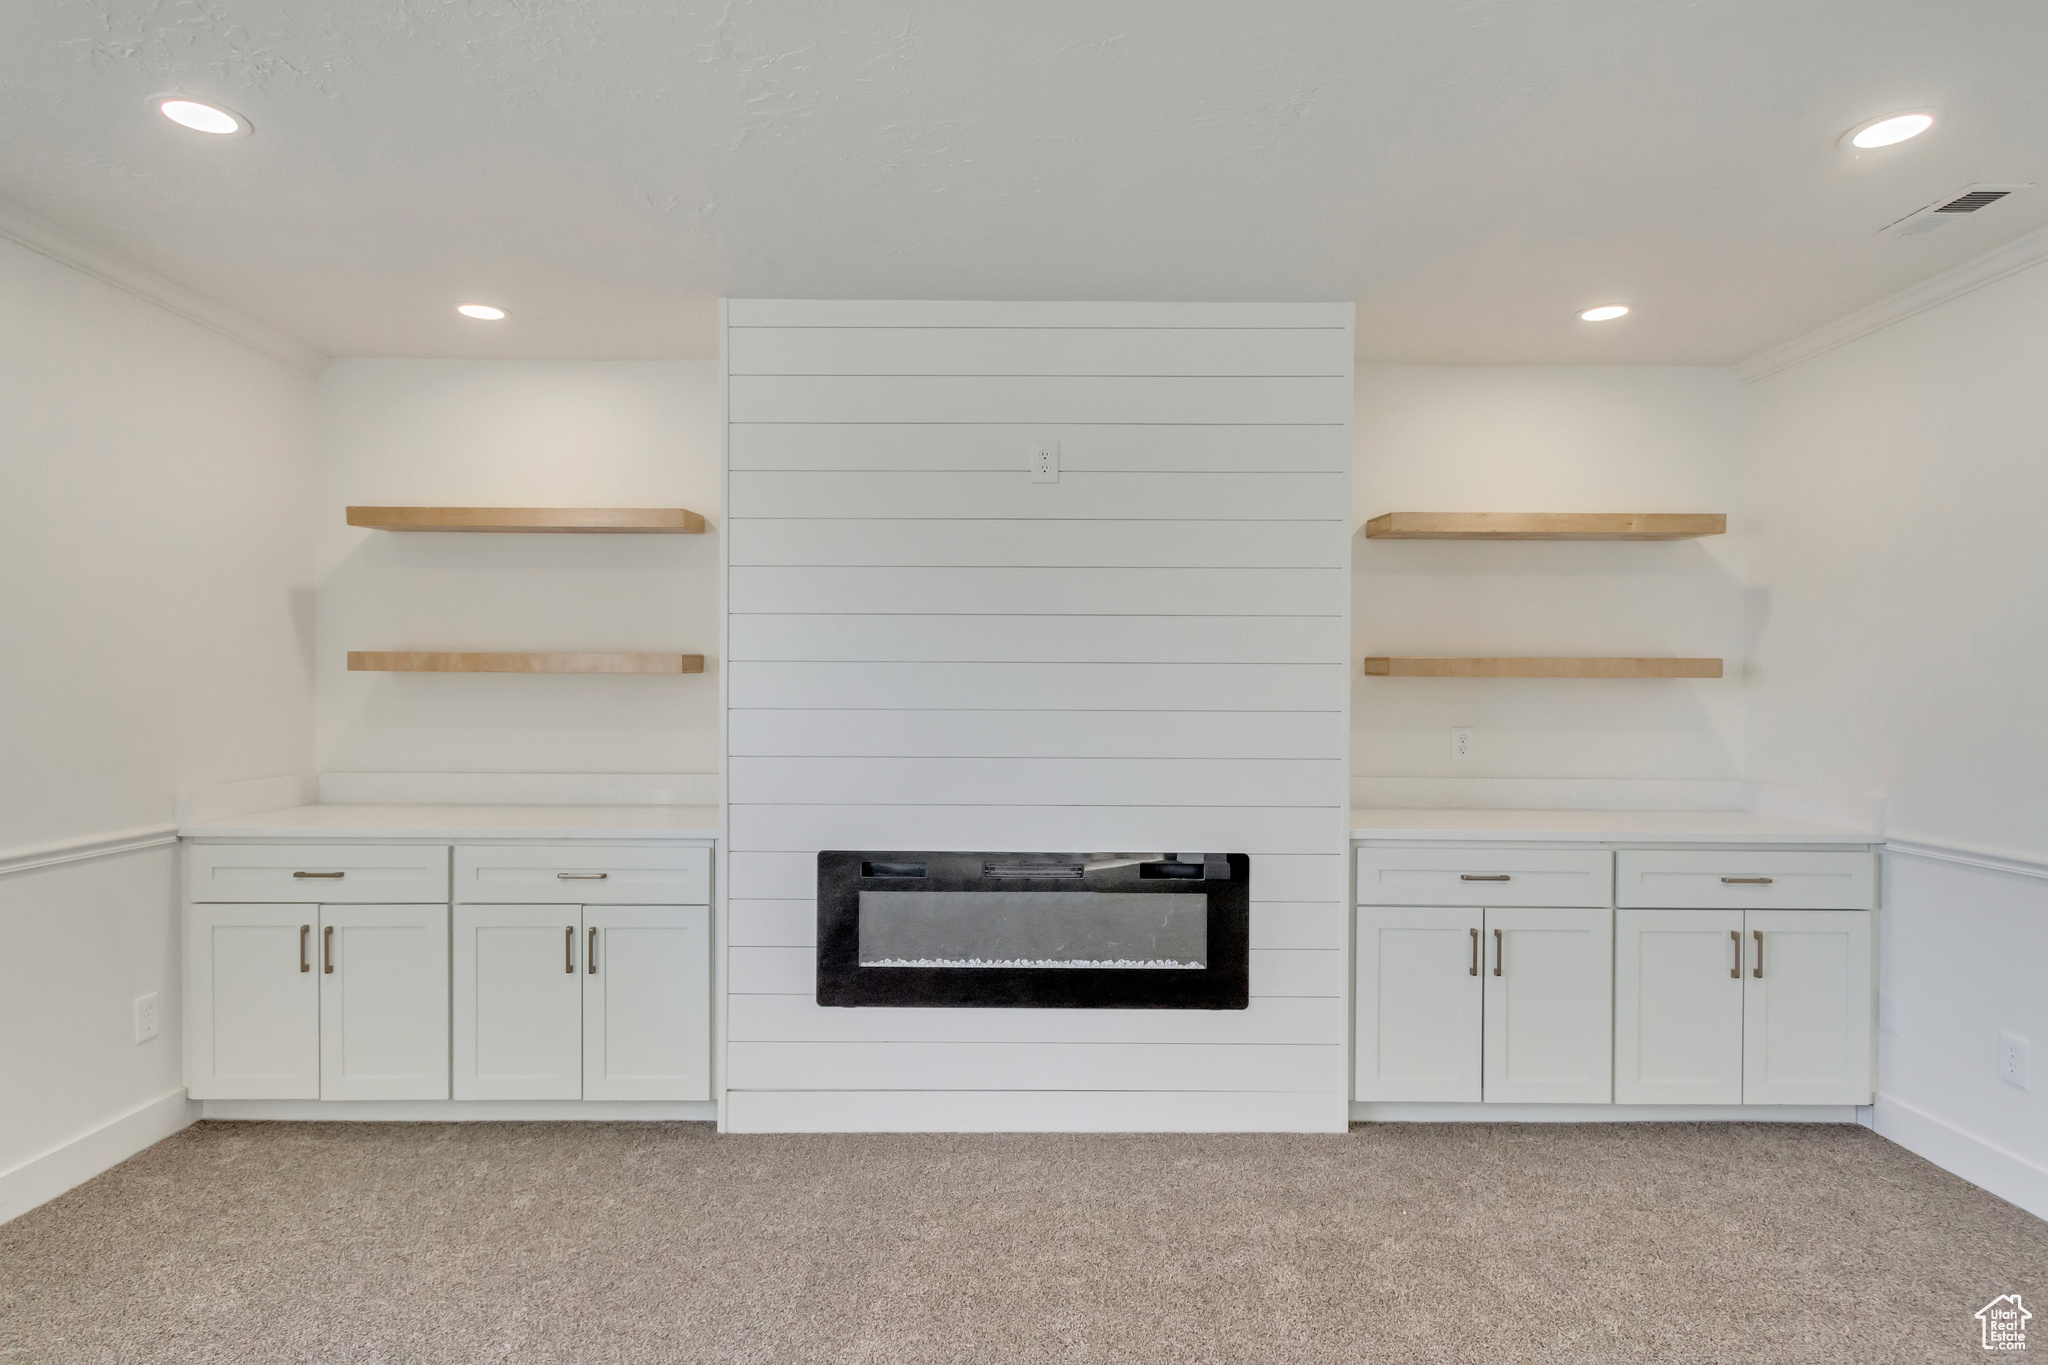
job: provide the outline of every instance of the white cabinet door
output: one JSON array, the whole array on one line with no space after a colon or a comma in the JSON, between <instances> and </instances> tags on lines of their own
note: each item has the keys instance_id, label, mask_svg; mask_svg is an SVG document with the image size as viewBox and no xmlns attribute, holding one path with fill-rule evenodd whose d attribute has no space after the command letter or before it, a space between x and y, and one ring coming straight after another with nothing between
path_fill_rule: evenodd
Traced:
<instances>
[{"instance_id":1,"label":"white cabinet door","mask_svg":"<svg viewBox=\"0 0 2048 1365\"><path fill-rule=\"evenodd\" d=\"M1485 914L1483 1101L1491 1103L1606 1103L1612 1101L1612 985L1613 911L1609 909L1486 909Z\"/></svg>"},{"instance_id":2,"label":"white cabinet door","mask_svg":"<svg viewBox=\"0 0 2048 1365\"><path fill-rule=\"evenodd\" d=\"M317 1099L320 1094L320 977L313 960L319 923L318 906L285 904L198 904L187 907L185 941L185 1023L187 1091L197 1099Z\"/></svg>"},{"instance_id":3,"label":"white cabinet door","mask_svg":"<svg viewBox=\"0 0 2048 1365\"><path fill-rule=\"evenodd\" d=\"M1356 1041L1355 1098L1361 1101L1476 1102L1481 1099L1481 1030L1482 984L1479 972L1484 911L1476 908L1360 908L1357 913Z\"/></svg>"},{"instance_id":4,"label":"white cabinet door","mask_svg":"<svg viewBox=\"0 0 2048 1365\"><path fill-rule=\"evenodd\" d=\"M320 1099L330 1100L448 1099L449 1095L449 909L444 905L321 905L320 910Z\"/></svg>"},{"instance_id":5,"label":"white cabinet door","mask_svg":"<svg viewBox=\"0 0 2048 1365\"><path fill-rule=\"evenodd\" d=\"M1872 1096L1870 912L1859 911L1747 910L1745 936L1749 959L1745 977L1743 1103L1870 1104Z\"/></svg>"},{"instance_id":6,"label":"white cabinet door","mask_svg":"<svg viewBox=\"0 0 2048 1365\"><path fill-rule=\"evenodd\" d=\"M583 1098L587 1100L701 1100L710 1098L709 910L704 906L587 906L583 906L585 964L583 992Z\"/></svg>"},{"instance_id":7,"label":"white cabinet door","mask_svg":"<svg viewBox=\"0 0 2048 1365\"><path fill-rule=\"evenodd\" d=\"M453 910L453 1097L458 1100L577 1099L582 1096L582 914L580 906L458 905Z\"/></svg>"},{"instance_id":8,"label":"white cabinet door","mask_svg":"<svg viewBox=\"0 0 2048 1365\"><path fill-rule=\"evenodd\" d=\"M1622 910L1615 912L1615 1102L1623 1104L1737 1104L1742 1101L1744 982L1742 975L1744 915L1740 910Z\"/></svg>"}]
</instances>

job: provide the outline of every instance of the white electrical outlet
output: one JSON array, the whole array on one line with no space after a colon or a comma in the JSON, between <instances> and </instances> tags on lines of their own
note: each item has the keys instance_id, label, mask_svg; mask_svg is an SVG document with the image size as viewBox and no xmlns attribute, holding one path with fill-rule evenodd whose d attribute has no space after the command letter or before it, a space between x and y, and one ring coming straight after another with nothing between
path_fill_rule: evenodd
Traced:
<instances>
[{"instance_id":1,"label":"white electrical outlet","mask_svg":"<svg viewBox=\"0 0 2048 1365\"><path fill-rule=\"evenodd\" d=\"M1896 1036L1899 1031L1899 1013L1898 996L1888 992L1880 992L1878 996L1878 1026L1881 1033Z\"/></svg>"},{"instance_id":2,"label":"white electrical outlet","mask_svg":"<svg viewBox=\"0 0 2048 1365\"><path fill-rule=\"evenodd\" d=\"M2021 1089L2029 1088L2029 1045L2027 1040L2011 1033L2003 1033L2000 1040L2000 1079Z\"/></svg>"},{"instance_id":3,"label":"white electrical outlet","mask_svg":"<svg viewBox=\"0 0 2048 1365\"><path fill-rule=\"evenodd\" d=\"M1060 469L1060 443L1056 441L1047 441L1038 443L1033 456L1029 481L1043 483L1058 482Z\"/></svg>"},{"instance_id":4,"label":"white electrical outlet","mask_svg":"<svg viewBox=\"0 0 2048 1365\"><path fill-rule=\"evenodd\" d=\"M1450 730L1451 742L1451 762L1470 762L1473 756L1473 730L1469 727L1455 727Z\"/></svg>"},{"instance_id":5,"label":"white electrical outlet","mask_svg":"<svg viewBox=\"0 0 2048 1365\"><path fill-rule=\"evenodd\" d=\"M151 993L136 998L133 1003L134 1038L137 1044L159 1036L158 993Z\"/></svg>"}]
</instances>

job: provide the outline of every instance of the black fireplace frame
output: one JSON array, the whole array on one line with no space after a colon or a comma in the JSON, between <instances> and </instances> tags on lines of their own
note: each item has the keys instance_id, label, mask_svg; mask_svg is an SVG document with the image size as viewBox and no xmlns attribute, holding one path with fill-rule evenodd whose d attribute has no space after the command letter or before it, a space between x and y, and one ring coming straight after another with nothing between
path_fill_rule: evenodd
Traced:
<instances>
[{"instance_id":1,"label":"black fireplace frame","mask_svg":"<svg viewBox=\"0 0 2048 1365\"><path fill-rule=\"evenodd\" d=\"M1242 1010L1248 1008L1250 871L1246 854L1140 854L826 850L817 857L817 1003L835 1007L940 1007ZM859 960L859 895L862 890L1072 892L1079 888L1128 894L1201 892L1207 896L1207 966L1183 969L948 967L863 967ZM921 877L876 875L918 867Z\"/></svg>"}]
</instances>

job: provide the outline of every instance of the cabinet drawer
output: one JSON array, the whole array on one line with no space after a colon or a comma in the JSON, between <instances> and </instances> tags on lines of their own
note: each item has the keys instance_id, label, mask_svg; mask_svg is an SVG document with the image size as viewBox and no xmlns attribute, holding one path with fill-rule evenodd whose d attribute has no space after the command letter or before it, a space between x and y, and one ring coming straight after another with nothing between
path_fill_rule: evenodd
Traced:
<instances>
[{"instance_id":1,"label":"cabinet drawer","mask_svg":"<svg viewBox=\"0 0 2048 1365\"><path fill-rule=\"evenodd\" d=\"M549 845L464 846L455 848L455 901L469 903L699 905L709 904L711 849L703 847L625 847L569 844Z\"/></svg>"},{"instance_id":2,"label":"cabinet drawer","mask_svg":"<svg viewBox=\"0 0 2048 1365\"><path fill-rule=\"evenodd\" d=\"M1876 861L1874 854L1855 852L1738 851L1621 851L1617 856L1617 904L1627 907L1664 908L1875 909Z\"/></svg>"},{"instance_id":3,"label":"cabinet drawer","mask_svg":"<svg viewBox=\"0 0 2048 1365\"><path fill-rule=\"evenodd\" d=\"M1473 848L1361 848L1356 852L1358 905L1529 907L1604 907L1612 904L1613 871L1612 854L1604 850L1544 850Z\"/></svg>"},{"instance_id":4,"label":"cabinet drawer","mask_svg":"<svg viewBox=\"0 0 2048 1365\"><path fill-rule=\"evenodd\" d=\"M190 844L186 850L188 899L196 903L446 903L449 898L449 847L430 845L254 844L222 845Z\"/></svg>"}]
</instances>

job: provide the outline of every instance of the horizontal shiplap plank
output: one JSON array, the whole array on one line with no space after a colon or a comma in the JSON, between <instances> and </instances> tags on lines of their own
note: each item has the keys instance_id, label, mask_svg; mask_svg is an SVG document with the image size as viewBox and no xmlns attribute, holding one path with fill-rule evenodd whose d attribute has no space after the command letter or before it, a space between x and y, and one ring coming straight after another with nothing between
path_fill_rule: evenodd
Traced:
<instances>
[{"instance_id":1,"label":"horizontal shiplap plank","mask_svg":"<svg viewBox=\"0 0 2048 1365\"><path fill-rule=\"evenodd\" d=\"M1145 1090L1302 1091L1332 1084L1332 1071L1341 1064L1339 1044L1050 1043L1040 1042L792 1042L734 1041L727 1044L727 1085L740 1089L1007 1090Z\"/></svg>"},{"instance_id":2,"label":"horizontal shiplap plank","mask_svg":"<svg viewBox=\"0 0 2048 1365\"><path fill-rule=\"evenodd\" d=\"M1085 758L1171 758L1197 754L1217 758L1312 758L1343 752L1344 720L1339 712L1069 711L1000 710L970 711L752 709L729 712L728 747L731 756L841 756Z\"/></svg>"},{"instance_id":3,"label":"horizontal shiplap plank","mask_svg":"<svg viewBox=\"0 0 2048 1365\"><path fill-rule=\"evenodd\" d=\"M749 613L729 618L728 661L1007 662L1341 662L1349 669L1350 622L1340 615L1303 616L935 615L800 613Z\"/></svg>"},{"instance_id":4,"label":"horizontal shiplap plank","mask_svg":"<svg viewBox=\"0 0 2048 1365\"><path fill-rule=\"evenodd\" d=\"M1076 301L1062 302L955 300L733 299L726 305L728 327L778 326L919 327L1147 327L1350 328L1355 312L1353 304L1337 302L1284 303L1134 302Z\"/></svg>"},{"instance_id":5,"label":"horizontal shiplap plank","mask_svg":"<svg viewBox=\"0 0 2048 1365\"><path fill-rule=\"evenodd\" d=\"M741 994L729 997L728 1038L744 1041L1007 1042L1164 1043L1343 1043L1347 1024L1340 1000L1322 997L1256 997L1244 1011L909 1008L825 1008L808 995Z\"/></svg>"},{"instance_id":6,"label":"horizontal shiplap plank","mask_svg":"<svg viewBox=\"0 0 2048 1365\"><path fill-rule=\"evenodd\" d=\"M814 1132L1345 1132L1348 1125L1348 1095L1340 1086L1312 1092L1090 1091L730 1091L723 1112L726 1130L735 1133Z\"/></svg>"},{"instance_id":7,"label":"horizontal shiplap plank","mask_svg":"<svg viewBox=\"0 0 2048 1365\"><path fill-rule=\"evenodd\" d=\"M1170 805L1295 806L1347 804L1348 788L1340 759L1220 759L1188 756L1164 759L1081 758L733 757L728 768L728 800L738 804L825 803L849 804L956 803L974 805Z\"/></svg>"},{"instance_id":8,"label":"horizontal shiplap plank","mask_svg":"<svg viewBox=\"0 0 2048 1365\"><path fill-rule=\"evenodd\" d=\"M1348 945L1348 918L1341 902L1255 902L1250 907L1252 948L1277 950L1342 949ZM816 900L809 897L785 899L732 899L728 912L728 943L735 946L814 947L816 940Z\"/></svg>"},{"instance_id":9,"label":"horizontal shiplap plank","mask_svg":"<svg viewBox=\"0 0 2048 1365\"><path fill-rule=\"evenodd\" d=\"M1342 616L1347 606L1348 575L1327 569L1089 568L854 568L735 566L727 574L731 613L882 614L1179 615Z\"/></svg>"},{"instance_id":10,"label":"horizontal shiplap plank","mask_svg":"<svg viewBox=\"0 0 2048 1365\"><path fill-rule=\"evenodd\" d=\"M1060 441L1062 479L1090 473L1347 473L1353 456L1347 431L1333 426L1152 424L919 424L746 424L728 429L728 460L735 471L1026 472L1040 441Z\"/></svg>"},{"instance_id":11,"label":"horizontal shiplap plank","mask_svg":"<svg viewBox=\"0 0 2048 1365\"><path fill-rule=\"evenodd\" d=\"M1250 992L1253 997L1337 997L1343 995L1345 954L1337 950L1255 950L1250 953ZM815 950L809 946L734 946L727 949L729 991L733 994L763 994L814 997L816 986Z\"/></svg>"},{"instance_id":12,"label":"horizontal shiplap plank","mask_svg":"<svg viewBox=\"0 0 2048 1365\"><path fill-rule=\"evenodd\" d=\"M1352 370L1349 337L1338 329L1138 327L742 327L728 329L725 356L730 375L983 376L1348 376Z\"/></svg>"},{"instance_id":13,"label":"horizontal shiplap plank","mask_svg":"<svg viewBox=\"0 0 2048 1365\"><path fill-rule=\"evenodd\" d=\"M733 470L728 477L727 523L745 518L1018 520L1022 519L1339 521L1349 526L1348 478L1342 473L1179 473L1063 472L1057 482L1033 483L1021 467L1014 471L880 473L839 471Z\"/></svg>"},{"instance_id":14,"label":"horizontal shiplap plank","mask_svg":"<svg viewBox=\"0 0 2048 1365\"><path fill-rule=\"evenodd\" d=\"M726 665L730 702L733 708L970 709L1111 710L1334 711L1342 708L1348 672L1339 664L833 663L747 662Z\"/></svg>"},{"instance_id":15,"label":"horizontal shiplap plank","mask_svg":"<svg viewBox=\"0 0 2048 1365\"><path fill-rule=\"evenodd\" d=\"M1353 388L1349 377L1141 376L887 376L731 375L727 383L727 419L733 423L900 423L933 422L1066 423L1341 424L1349 420Z\"/></svg>"},{"instance_id":16,"label":"horizontal shiplap plank","mask_svg":"<svg viewBox=\"0 0 2048 1365\"><path fill-rule=\"evenodd\" d=\"M776 566L875 566L1319 568L1349 571L1350 533L1345 522L1102 520L990 520L745 518L727 524L730 564Z\"/></svg>"},{"instance_id":17,"label":"horizontal shiplap plank","mask_svg":"<svg viewBox=\"0 0 2048 1365\"><path fill-rule=\"evenodd\" d=\"M804 851L735 851L729 855L727 874L730 896L736 901L749 899L815 901L817 851L826 848L865 848L878 851L914 851L927 848L987 848L1002 851L1090 852L1137 848L1137 844L1024 844L1000 841L949 844L852 842L841 837L838 842L818 843ZM1341 853L1253 854L1250 861L1254 901L1341 903L1348 901L1348 859ZM1339 848L1349 830L1336 831ZM1221 851L1244 851L1207 845ZM1177 851L1185 846L1172 839Z\"/></svg>"}]
</instances>

